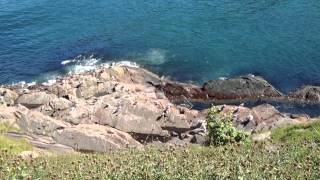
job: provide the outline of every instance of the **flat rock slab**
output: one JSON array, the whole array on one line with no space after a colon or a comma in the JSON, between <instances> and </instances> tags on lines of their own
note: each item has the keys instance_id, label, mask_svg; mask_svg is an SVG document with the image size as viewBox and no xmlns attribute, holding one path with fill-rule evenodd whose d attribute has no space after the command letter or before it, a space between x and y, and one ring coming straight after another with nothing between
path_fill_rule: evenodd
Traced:
<instances>
[{"instance_id":1,"label":"flat rock slab","mask_svg":"<svg viewBox=\"0 0 320 180\"><path fill-rule=\"evenodd\" d=\"M110 127L92 124L82 124L80 125L56 131L53 137L58 143L73 147L75 150L82 151L105 152L112 150L120 149L127 147L138 147L143 146L135 140L128 134L115 129Z\"/></svg>"}]
</instances>

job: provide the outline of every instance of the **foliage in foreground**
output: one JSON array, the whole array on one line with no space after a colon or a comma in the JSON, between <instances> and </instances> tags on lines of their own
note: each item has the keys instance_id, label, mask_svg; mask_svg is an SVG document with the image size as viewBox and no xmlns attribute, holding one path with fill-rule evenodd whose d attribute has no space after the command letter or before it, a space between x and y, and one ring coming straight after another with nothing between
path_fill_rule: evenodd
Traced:
<instances>
[{"instance_id":1,"label":"foliage in foreground","mask_svg":"<svg viewBox=\"0 0 320 180\"><path fill-rule=\"evenodd\" d=\"M209 144L217 146L221 145L225 145L231 143L239 142L248 141L249 137L249 136L246 132L239 130L236 129L232 124L232 116L228 114L224 114L220 112L219 108L215 107L212 107L209 111L207 117L207 122L208 138Z\"/></svg>"},{"instance_id":2,"label":"foliage in foreground","mask_svg":"<svg viewBox=\"0 0 320 180\"><path fill-rule=\"evenodd\" d=\"M310 143L314 142L316 143L320 143L320 121L315 121L317 122L300 125L295 125L283 128L280 128L273 131L272 135L272 139L276 141L282 142L293 143Z\"/></svg>"},{"instance_id":3,"label":"foliage in foreground","mask_svg":"<svg viewBox=\"0 0 320 180\"><path fill-rule=\"evenodd\" d=\"M24 160L8 153L4 151L0 151L0 179L8 178L51 179L213 179L217 178L236 179L242 178L251 179L263 179L261 178L273 179L277 178L284 179L320 179L320 149L319 144L307 144L303 145L289 144L281 144L271 148L272 145L256 144L249 148L241 145L234 144L232 145L213 147L205 147L193 146L186 148L163 147L161 148L149 147L143 150L127 150L105 154L83 154L64 156L59 156L43 157L32 160Z\"/></svg>"},{"instance_id":4,"label":"foliage in foreground","mask_svg":"<svg viewBox=\"0 0 320 180\"><path fill-rule=\"evenodd\" d=\"M276 130L272 136L273 138L271 142L258 143L247 146L236 143L221 146L203 147L199 146L181 147L147 147L142 150L134 149L130 149L104 154L78 154L59 156L46 156L33 159L23 159L7 150L0 150L0 179L320 179L320 141L319 136L313 134L314 128L318 129L319 124L315 123L307 125L290 127ZM299 137L300 141L291 141L291 138Z\"/></svg>"},{"instance_id":5,"label":"foliage in foreground","mask_svg":"<svg viewBox=\"0 0 320 180\"><path fill-rule=\"evenodd\" d=\"M23 152L23 151L27 151L32 149L32 145L25 140L23 139L19 140L7 137L8 136L3 135L3 133L8 132L17 132L20 130L9 125L4 123L0 123L0 150L6 150L11 153L13 154L17 154Z\"/></svg>"}]
</instances>

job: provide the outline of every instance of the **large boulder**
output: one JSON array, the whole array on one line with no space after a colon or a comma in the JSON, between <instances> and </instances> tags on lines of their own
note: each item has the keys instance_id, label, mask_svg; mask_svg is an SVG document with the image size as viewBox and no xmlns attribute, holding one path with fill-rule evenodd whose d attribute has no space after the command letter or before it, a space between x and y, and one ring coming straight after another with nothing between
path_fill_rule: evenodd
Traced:
<instances>
[{"instance_id":1,"label":"large boulder","mask_svg":"<svg viewBox=\"0 0 320 180\"><path fill-rule=\"evenodd\" d=\"M75 150L82 151L106 152L111 150L115 150L127 147L139 147L142 145L135 140L128 134L115 129L110 127L92 124L91 125L87 124L82 124L77 126L59 130L54 133L54 138L58 143L73 147Z\"/></svg>"},{"instance_id":2,"label":"large boulder","mask_svg":"<svg viewBox=\"0 0 320 180\"><path fill-rule=\"evenodd\" d=\"M318 86L306 86L299 89L294 92L289 93L289 97L297 99L314 103L320 103L320 87Z\"/></svg>"},{"instance_id":3,"label":"large boulder","mask_svg":"<svg viewBox=\"0 0 320 180\"><path fill-rule=\"evenodd\" d=\"M269 98L275 98L284 96L270 84L265 80L262 77L250 75L228 79L224 79L214 80L208 82L203 85L203 89L208 95L212 99L224 100L237 99L246 99Z\"/></svg>"},{"instance_id":4,"label":"large boulder","mask_svg":"<svg viewBox=\"0 0 320 180\"><path fill-rule=\"evenodd\" d=\"M0 96L2 103L6 104L4 105L12 106L14 105L17 98L18 98L18 94L15 92L9 89L4 88L0 88Z\"/></svg>"},{"instance_id":5,"label":"large boulder","mask_svg":"<svg viewBox=\"0 0 320 180\"><path fill-rule=\"evenodd\" d=\"M37 135L52 136L55 130L63 129L69 126L67 123L57 120L54 119L48 116L43 115L42 113L34 111L31 111L24 107L20 106L16 112L15 113L15 114L17 118L17 123L21 130L26 133L36 134Z\"/></svg>"},{"instance_id":6,"label":"large boulder","mask_svg":"<svg viewBox=\"0 0 320 180\"><path fill-rule=\"evenodd\" d=\"M28 94L24 94L20 96L17 100L17 104L20 104L30 109L39 107L48 103L52 100L56 98L56 95L52 94L48 94L45 92L35 92Z\"/></svg>"}]
</instances>

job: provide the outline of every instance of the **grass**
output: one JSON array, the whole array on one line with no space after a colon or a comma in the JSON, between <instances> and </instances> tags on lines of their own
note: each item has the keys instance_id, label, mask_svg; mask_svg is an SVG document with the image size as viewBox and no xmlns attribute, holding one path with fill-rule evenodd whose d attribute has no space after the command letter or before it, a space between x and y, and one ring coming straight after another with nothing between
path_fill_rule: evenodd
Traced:
<instances>
[{"instance_id":1,"label":"grass","mask_svg":"<svg viewBox=\"0 0 320 180\"><path fill-rule=\"evenodd\" d=\"M6 123L0 123L0 134L1 134L5 132L19 132L19 129L12 126Z\"/></svg>"},{"instance_id":2,"label":"grass","mask_svg":"<svg viewBox=\"0 0 320 180\"><path fill-rule=\"evenodd\" d=\"M279 142L296 143L302 143L315 142L320 143L320 121L315 121L317 122L301 125L297 125L291 126L284 128L276 129L272 134L272 139Z\"/></svg>"},{"instance_id":3,"label":"grass","mask_svg":"<svg viewBox=\"0 0 320 180\"><path fill-rule=\"evenodd\" d=\"M19 140L7 137L8 136L3 135L3 133L8 132L19 132L19 129L16 128L9 125L5 123L0 123L0 150L4 150L12 154L18 154L24 151L27 151L32 150L32 147L26 140L22 139Z\"/></svg>"},{"instance_id":4,"label":"grass","mask_svg":"<svg viewBox=\"0 0 320 180\"><path fill-rule=\"evenodd\" d=\"M214 147L188 146L190 147L172 147L168 146L162 147L149 146L142 150L130 149L104 154L84 154L44 157L31 160L24 160L4 150L0 151L0 179L320 179L320 149L319 136L312 134L315 133L314 128L318 128L320 124L316 123L302 126L295 126L287 128L279 129L273 132L272 141L264 143L253 143L249 145L233 144L224 146ZM299 141L290 139L299 137Z\"/></svg>"}]
</instances>

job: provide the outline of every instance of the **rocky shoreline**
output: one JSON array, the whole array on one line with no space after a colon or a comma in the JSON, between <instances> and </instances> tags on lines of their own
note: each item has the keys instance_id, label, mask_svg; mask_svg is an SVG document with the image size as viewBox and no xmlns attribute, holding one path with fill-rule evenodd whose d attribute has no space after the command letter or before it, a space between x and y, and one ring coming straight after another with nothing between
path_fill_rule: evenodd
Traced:
<instances>
[{"instance_id":1,"label":"rocky shoreline","mask_svg":"<svg viewBox=\"0 0 320 180\"><path fill-rule=\"evenodd\" d=\"M34 146L39 148L63 153L76 151L93 152L102 152L129 147L135 147L139 148L146 144L164 144L185 145L191 143L204 144L206 129L205 119L207 109L198 110L193 108L193 103L210 103L215 102L221 104L229 102L243 103L249 101L262 99L283 102L295 102L305 104L320 104L320 87L312 86L307 86L285 95L279 91L261 77L250 75L210 81L201 86L190 84L175 82L152 73L142 68L121 66L116 65L109 67L101 67L93 71L58 78L55 83L48 85L34 85L30 86L24 85L2 86L0 90L0 122L8 123L21 129L20 133L7 133L6 135L16 138L27 138ZM252 133L267 132L275 128L293 124L307 123L315 120L304 114L291 114L279 112L276 108L268 104L264 104L249 108L242 105L220 105L221 112L232 113L235 126Z\"/></svg>"}]
</instances>

